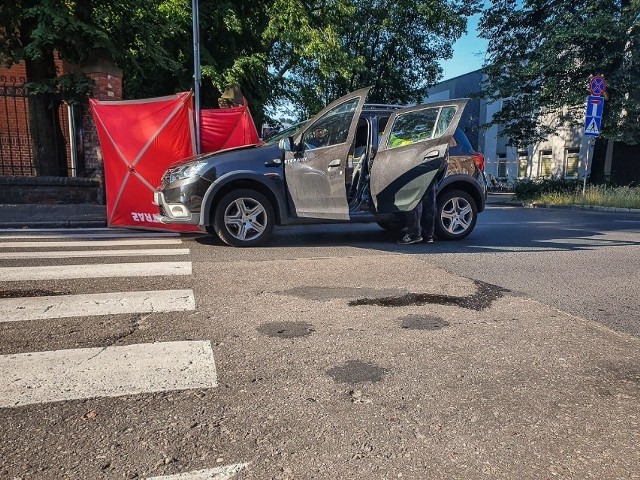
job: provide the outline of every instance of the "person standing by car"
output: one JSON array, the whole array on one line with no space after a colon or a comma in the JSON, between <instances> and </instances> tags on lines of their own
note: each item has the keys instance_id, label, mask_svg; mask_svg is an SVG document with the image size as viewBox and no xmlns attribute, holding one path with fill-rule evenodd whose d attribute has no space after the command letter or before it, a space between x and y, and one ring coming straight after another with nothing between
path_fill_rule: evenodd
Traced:
<instances>
[{"instance_id":1,"label":"person standing by car","mask_svg":"<svg viewBox=\"0 0 640 480\"><path fill-rule=\"evenodd\" d=\"M427 243L432 243L434 235L436 212L437 214L436 199L436 183L434 180L428 188L421 200L414 209L407 213L406 224L407 232L401 239L396 242L399 244L404 245L422 242Z\"/></svg>"}]
</instances>

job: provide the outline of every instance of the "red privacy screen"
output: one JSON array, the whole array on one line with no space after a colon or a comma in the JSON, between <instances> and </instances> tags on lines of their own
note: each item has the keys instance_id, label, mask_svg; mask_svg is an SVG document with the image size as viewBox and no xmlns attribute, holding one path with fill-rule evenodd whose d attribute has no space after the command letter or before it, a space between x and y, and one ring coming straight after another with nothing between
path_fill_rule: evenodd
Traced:
<instances>
[{"instance_id":1,"label":"red privacy screen","mask_svg":"<svg viewBox=\"0 0 640 480\"><path fill-rule=\"evenodd\" d=\"M192 157L195 153L194 119L191 93L186 92L170 96L143 100L121 101L104 101L90 100L92 114L96 125L104 162L108 226L139 227L140 228L183 231L200 231L199 227L191 225L167 225L160 223L158 207L153 204L153 192L160 183L162 174L171 165ZM236 108L203 110L201 114L201 140L203 153L255 143L259 141L256 129L248 108L244 105Z\"/></svg>"}]
</instances>

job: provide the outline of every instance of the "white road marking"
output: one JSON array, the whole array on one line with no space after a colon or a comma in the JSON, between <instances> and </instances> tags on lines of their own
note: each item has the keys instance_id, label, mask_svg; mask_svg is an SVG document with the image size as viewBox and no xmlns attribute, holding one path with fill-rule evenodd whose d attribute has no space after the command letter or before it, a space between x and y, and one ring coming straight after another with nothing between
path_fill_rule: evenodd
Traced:
<instances>
[{"instance_id":1,"label":"white road marking","mask_svg":"<svg viewBox=\"0 0 640 480\"><path fill-rule=\"evenodd\" d=\"M41 252L37 251L19 252L0 252L0 259L23 259L36 258L40 259L49 258L76 258L107 257L132 256L164 256L185 255L189 254L189 249L170 249L131 249L109 250L93 250L71 251L55 251Z\"/></svg>"},{"instance_id":2,"label":"white road marking","mask_svg":"<svg viewBox=\"0 0 640 480\"><path fill-rule=\"evenodd\" d=\"M164 238L146 238L144 239L125 239L99 240L77 241L51 241L11 242L0 242L0 248L50 248L59 247L63 248L74 247L98 247L121 246L158 245L173 245L182 243L182 239Z\"/></svg>"},{"instance_id":3,"label":"white road marking","mask_svg":"<svg viewBox=\"0 0 640 480\"><path fill-rule=\"evenodd\" d=\"M191 275L192 271L191 262L158 262L156 263L124 263L77 265L40 266L32 267L6 267L0 268L0 281L52 280L90 278L122 277L186 275Z\"/></svg>"},{"instance_id":4,"label":"white road marking","mask_svg":"<svg viewBox=\"0 0 640 480\"><path fill-rule=\"evenodd\" d=\"M190 472L175 474L173 475L149 477L145 480L227 480L231 478L248 466L248 463L239 463L226 466L218 467Z\"/></svg>"},{"instance_id":5,"label":"white road marking","mask_svg":"<svg viewBox=\"0 0 640 480\"><path fill-rule=\"evenodd\" d=\"M192 290L158 290L152 291L121 292L71 295L14 298L0 299L0 309L3 313L0 322L24 321L59 318L140 313L186 311L195 310L195 299Z\"/></svg>"},{"instance_id":6,"label":"white road marking","mask_svg":"<svg viewBox=\"0 0 640 480\"><path fill-rule=\"evenodd\" d=\"M110 397L175 390L210 388L217 387L217 376L213 352L209 341L180 341L171 342L50 351L25 353L0 356L0 408L15 407L32 404L99 397Z\"/></svg>"},{"instance_id":7,"label":"white road marking","mask_svg":"<svg viewBox=\"0 0 640 480\"><path fill-rule=\"evenodd\" d=\"M67 229L56 234L53 230L45 230L41 232L36 232L33 230L29 230L30 234L26 235L22 233L4 235L0 235L0 240L19 239L62 239L66 238L81 239L100 238L98 239L113 238L147 238L170 237L179 237L180 233L158 232L133 232L129 231L123 232L106 230L101 233L83 233L86 231L71 231ZM0 232L5 231L0 229Z\"/></svg>"}]
</instances>

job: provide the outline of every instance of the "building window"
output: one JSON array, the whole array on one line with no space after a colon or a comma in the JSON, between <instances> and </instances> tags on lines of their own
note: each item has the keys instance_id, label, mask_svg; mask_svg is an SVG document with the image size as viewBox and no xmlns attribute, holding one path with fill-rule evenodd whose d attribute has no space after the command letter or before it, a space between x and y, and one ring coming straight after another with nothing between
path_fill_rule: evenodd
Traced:
<instances>
[{"instance_id":1,"label":"building window","mask_svg":"<svg viewBox=\"0 0 640 480\"><path fill-rule=\"evenodd\" d=\"M579 149L574 148L570 148L565 150L565 178L578 178L579 174L579 167L580 163L579 158Z\"/></svg>"},{"instance_id":2,"label":"building window","mask_svg":"<svg viewBox=\"0 0 640 480\"><path fill-rule=\"evenodd\" d=\"M506 154L498 154L498 158L497 175L498 178L507 178L507 167Z\"/></svg>"},{"instance_id":3,"label":"building window","mask_svg":"<svg viewBox=\"0 0 640 480\"><path fill-rule=\"evenodd\" d=\"M552 176L553 170L553 158L551 150L544 150L540 152L540 158L539 177L548 177Z\"/></svg>"},{"instance_id":4,"label":"building window","mask_svg":"<svg viewBox=\"0 0 640 480\"><path fill-rule=\"evenodd\" d=\"M528 163L529 163L528 159L528 155L527 151L518 151L518 178L523 178L527 176Z\"/></svg>"}]
</instances>

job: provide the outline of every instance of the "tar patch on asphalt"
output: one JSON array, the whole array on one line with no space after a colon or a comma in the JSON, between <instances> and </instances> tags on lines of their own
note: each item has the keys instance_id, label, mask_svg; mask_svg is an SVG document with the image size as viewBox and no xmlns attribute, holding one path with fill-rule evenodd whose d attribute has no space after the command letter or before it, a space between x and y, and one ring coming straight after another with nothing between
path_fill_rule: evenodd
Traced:
<instances>
[{"instance_id":1,"label":"tar patch on asphalt","mask_svg":"<svg viewBox=\"0 0 640 480\"><path fill-rule=\"evenodd\" d=\"M389 370L376 365L356 360L346 361L342 366L333 367L326 372L336 383L344 383L353 384L369 382L380 382Z\"/></svg>"},{"instance_id":2,"label":"tar patch on asphalt","mask_svg":"<svg viewBox=\"0 0 640 480\"><path fill-rule=\"evenodd\" d=\"M401 318L401 326L403 329L436 331L449 326L451 324L445 320L435 316L413 315L408 315Z\"/></svg>"},{"instance_id":3,"label":"tar patch on asphalt","mask_svg":"<svg viewBox=\"0 0 640 480\"><path fill-rule=\"evenodd\" d=\"M410 293L398 296L391 296L383 298L362 298L348 302L350 306L359 306L364 305L394 307L417 306L428 304L450 305L477 311L483 310L489 307L497 299L503 296L508 290L498 286L474 280L477 290L476 294L469 296L459 297L447 295Z\"/></svg>"},{"instance_id":4,"label":"tar patch on asphalt","mask_svg":"<svg viewBox=\"0 0 640 480\"><path fill-rule=\"evenodd\" d=\"M34 289L30 290L14 290L0 291L0 298L16 298L33 297L54 296L67 295L71 292L65 291L59 291L47 290Z\"/></svg>"},{"instance_id":5,"label":"tar patch on asphalt","mask_svg":"<svg viewBox=\"0 0 640 480\"><path fill-rule=\"evenodd\" d=\"M408 293L406 289L380 289L352 287L318 287L306 286L304 287L298 287L282 291L276 293L292 296L303 299L321 301L330 301L339 298L356 298L360 297L377 298L382 298L403 295Z\"/></svg>"},{"instance_id":6,"label":"tar patch on asphalt","mask_svg":"<svg viewBox=\"0 0 640 480\"><path fill-rule=\"evenodd\" d=\"M270 323L261 324L257 329L260 333L270 337L281 338L297 338L311 335L315 330L312 324L305 322L274 322Z\"/></svg>"}]
</instances>

